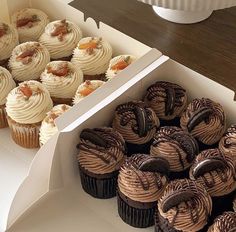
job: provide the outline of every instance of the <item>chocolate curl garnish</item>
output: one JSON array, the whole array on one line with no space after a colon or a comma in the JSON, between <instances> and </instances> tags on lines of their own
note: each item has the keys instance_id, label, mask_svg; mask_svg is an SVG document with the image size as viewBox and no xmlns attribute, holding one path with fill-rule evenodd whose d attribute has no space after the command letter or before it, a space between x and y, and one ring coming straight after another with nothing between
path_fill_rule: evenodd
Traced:
<instances>
[{"instance_id":1,"label":"chocolate curl garnish","mask_svg":"<svg viewBox=\"0 0 236 232\"><path fill-rule=\"evenodd\" d=\"M169 173L170 165L169 167L169 162L163 158L160 157L148 156L147 157L138 167L140 171L147 172L156 172L161 173L165 175L168 175Z\"/></svg>"},{"instance_id":2,"label":"chocolate curl garnish","mask_svg":"<svg viewBox=\"0 0 236 232\"><path fill-rule=\"evenodd\" d=\"M197 166L193 169L193 173L194 178L197 178L204 175L205 173L209 173L210 172L218 169L222 170L226 168L227 166L227 164L224 159L219 158L215 157L216 158L209 158L202 161L196 165Z\"/></svg>"},{"instance_id":3,"label":"chocolate curl garnish","mask_svg":"<svg viewBox=\"0 0 236 232\"><path fill-rule=\"evenodd\" d=\"M62 41L64 36L65 35L69 33L70 32L68 28L68 22L67 24L66 20L62 20L60 23L60 24L55 25L55 29L54 30L51 34L51 36L55 37L56 35L60 41Z\"/></svg>"},{"instance_id":4,"label":"chocolate curl garnish","mask_svg":"<svg viewBox=\"0 0 236 232\"><path fill-rule=\"evenodd\" d=\"M175 92L174 88L168 87L165 89L166 93L166 98L165 111L165 115L172 115L174 111L175 103Z\"/></svg>"},{"instance_id":5,"label":"chocolate curl garnish","mask_svg":"<svg viewBox=\"0 0 236 232\"><path fill-rule=\"evenodd\" d=\"M183 202L187 202L191 200L195 196L194 192L189 189L185 189L187 190L179 190L178 192L174 193L173 193L164 199L161 206L163 212L166 213L171 209L175 207L176 207Z\"/></svg>"},{"instance_id":6,"label":"chocolate curl garnish","mask_svg":"<svg viewBox=\"0 0 236 232\"><path fill-rule=\"evenodd\" d=\"M148 124L147 115L145 109L141 107L137 106L134 108L134 112L136 117L138 128L138 133L140 137L146 136L148 131Z\"/></svg>"},{"instance_id":7,"label":"chocolate curl garnish","mask_svg":"<svg viewBox=\"0 0 236 232\"><path fill-rule=\"evenodd\" d=\"M194 113L190 118L188 122L187 127L188 131L191 132L194 128L196 126L203 121L204 121L209 118L209 117L213 112L214 111L210 108L206 107L203 107L201 108Z\"/></svg>"},{"instance_id":8,"label":"chocolate curl garnish","mask_svg":"<svg viewBox=\"0 0 236 232\"><path fill-rule=\"evenodd\" d=\"M85 129L81 132L80 137L82 139L87 140L96 145L102 147L106 147L104 148L108 147L108 145L105 139L98 133L94 130L90 129Z\"/></svg>"},{"instance_id":9,"label":"chocolate curl garnish","mask_svg":"<svg viewBox=\"0 0 236 232\"><path fill-rule=\"evenodd\" d=\"M48 68L47 66L47 73L50 73L56 76L63 77L68 75L70 71L70 70L67 63L66 63L62 65L61 64L58 68L57 66L57 69L53 69L53 68L49 66Z\"/></svg>"},{"instance_id":10,"label":"chocolate curl garnish","mask_svg":"<svg viewBox=\"0 0 236 232\"><path fill-rule=\"evenodd\" d=\"M34 15L30 18L26 18L18 19L16 23L17 28L25 26L32 27L34 22L40 21L39 20L37 16L38 15Z\"/></svg>"}]
</instances>

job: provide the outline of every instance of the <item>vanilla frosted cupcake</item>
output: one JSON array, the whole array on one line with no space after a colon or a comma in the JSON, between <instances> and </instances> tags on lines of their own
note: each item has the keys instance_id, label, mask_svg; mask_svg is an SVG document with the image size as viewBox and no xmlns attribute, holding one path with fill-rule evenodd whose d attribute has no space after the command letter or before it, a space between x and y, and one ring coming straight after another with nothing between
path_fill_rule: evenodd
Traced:
<instances>
[{"instance_id":1,"label":"vanilla frosted cupcake","mask_svg":"<svg viewBox=\"0 0 236 232\"><path fill-rule=\"evenodd\" d=\"M19 43L18 38L18 34L16 29L12 26L2 22L0 22L0 62L0 66L2 66L6 67L8 62L8 60L11 55L12 51L18 44Z\"/></svg>"},{"instance_id":2,"label":"vanilla frosted cupcake","mask_svg":"<svg viewBox=\"0 0 236 232\"><path fill-rule=\"evenodd\" d=\"M79 66L82 70L85 76L85 80L92 80L96 79L100 80L104 80L105 76L105 74L109 66L109 61L111 60L112 56L112 48L110 44L105 40L103 38L93 37L87 37L80 40L76 48L75 48L72 60L72 63Z\"/></svg>"},{"instance_id":3,"label":"vanilla frosted cupcake","mask_svg":"<svg viewBox=\"0 0 236 232\"><path fill-rule=\"evenodd\" d=\"M17 29L19 35L19 39L21 43L29 41L38 41L39 38L43 32L46 25L48 24L49 20L48 16L45 13L38 9L26 8L19 11L18 11L13 14L11 19L13 24Z\"/></svg>"},{"instance_id":4,"label":"vanilla frosted cupcake","mask_svg":"<svg viewBox=\"0 0 236 232\"><path fill-rule=\"evenodd\" d=\"M26 148L35 148L39 147L39 130L42 121L45 117L47 112L52 109L53 105L50 95L46 88L40 83L32 80L33 81L27 81L19 84L19 86L13 89L9 94L7 98L6 107L7 117L13 140L19 145Z\"/></svg>"},{"instance_id":5,"label":"vanilla frosted cupcake","mask_svg":"<svg viewBox=\"0 0 236 232\"><path fill-rule=\"evenodd\" d=\"M12 89L16 87L16 85L9 71L4 68L0 66L0 128L3 128L8 126L6 116L5 108L6 98L8 94Z\"/></svg>"},{"instance_id":6,"label":"vanilla frosted cupcake","mask_svg":"<svg viewBox=\"0 0 236 232\"><path fill-rule=\"evenodd\" d=\"M67 61L53 61L49 63L48 63L45 70L41 75L41 79L42 83L48 90L52 99L55 104L67 104L71 105L72 103L72 99L75 95L76 91L78 87L83 81L83 74L80 68Z\"/></svg>"},{"instance_id":7,"label":"vanilla frosted cupcake","mask_svg":"<svg viewBox=\"0 0 236 232\"><path fill-rule=\"evenodd\" d=\"M70 60L74 49L82 37L82 32L80 28L74 23L67 20L58 20L56 21L50 22L45 28L44 32L39 39L40 43L41 43L46 46L50 54L51 60Z\"/></svg>"},{"instance_id":8,"label":"vanilla frosted cupcake","mask_svg":"<svg viewBox=\"0 0 236 232\"><path fill-rule=\"evenodd\" d=\"M121 56L114 57L114 58L110 60L109 67L106 72L106 79L109 80L116 76L117 74L127 67L137 59L135 56L129 55L119 55Z\"/></svg>"},{"instance_id":9,"label":"vanilla frosted cupcake","mask_svg":"<svg viewBox=\"0 0 236 232\"><path fill-rule=\"evenodd\" d=\"M39 135L40 144L41 146L45 144L52 136L58 132L58 129L55 123L55 119L67 111L72 107L69 106L64 104L60 104L53 107L53 109L47 113L47 115L42 122Z\"/></svg>"},{"instance_id":10,"label":"vanilla frosted cupcake","mask_svg":"<svg viewBox=\"0 0 236 232\"><path fill-rule=\"evenodd\" d=\"M92 80L90 81L88 80L86 81L79 86L74 97L73 102L74 105L81 101L82 99L90 94L103 85L105 82L98 80Z\"/></svg>"},{"instance_id":11,"label":"vanilla frosted cupcake","mask_svg":"<svg viewBox=\"0 0 236 232\"><path fill-rule=\"evenodd\" d=\"M35 80L39 79L41 74L45 68L46 66L50 61L50 56L48 51L45 46L44 46L37 42L27 42L17 46L13 51L9 62L9 66L11 73L13 77L17 82L21 82L29 80Z\"/></svg>"}]
</instances>

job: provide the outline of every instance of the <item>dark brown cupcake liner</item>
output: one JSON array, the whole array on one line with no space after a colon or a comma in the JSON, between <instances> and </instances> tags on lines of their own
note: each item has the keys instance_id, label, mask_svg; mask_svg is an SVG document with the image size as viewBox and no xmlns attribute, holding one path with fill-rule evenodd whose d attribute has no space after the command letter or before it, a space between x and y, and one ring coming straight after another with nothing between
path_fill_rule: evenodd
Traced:
<instances>
[{"instance_id":1,"label":"dark brown cupcake liner","mask_svg":"<svg viewBox=\"0 0 236 232\"><path fill-rule=\"evenodd\" d=\"M123 221L131 226L138 228L146 228L154 225L154 220L155 208L157 207L153 206L157 204L155 204L151 207L150 208L146 207L142 209L143 208L137 208L130 206L124 199L123 200L118 190L117 194L117 198L118 210L119 215ZM141 203L144 204L146 203Z\"/></svg>"},{"instance_id":2,"label":"dark brown cupcake liner","mask_svg":"<svg viewBox=\"0 0 236 232\"><path fill-rule=\"evenodd\" d=\"M52 101L53 101L54 105L63 104L72 105L72 98L61 98L51 97Z\"/></svg>"},{"instance_id":3,"label":"dark brown cupcake liner","mask_svg":"<svg viewBox=\"0 0 236 232\"><path fill-rule=\"evenodd\" d=\"M7 118L5 117L7 117L5 109L5 105L0 105L0 128L4 128L8 127L8 125Z\"/></svg>"},{"instance_id":4,"label":"dark brown cupcake liner","mask_svg":"<svg viewBox=\"0 0 236 232\"><path fill-rule=\"evenodd\" d=\"M49 59L52 61L69 61L70 62L72 58L72 54L71 56L59 58L57 59Z\"/></svg>"},{"instance_id":5,"label":"dark brown cupcake liner","mask_svg":"<svg viewBox=\"0 0 236 232\"><path fill-rule=\"evenodd\" d=\"M106 77L105 76L105 72L104 74L92 75L84 75L84 81L89 80L98 80L105 81Z\"/></svg>"},{"instance_id":6,"label":"dark brown cupcake liner","mask_svg":"<svg viewBox=\"0 0 236 232\"><path fill-rule=\"evenodd\" d=\"M117 182L118 175L118 171L116 171L112 173L107 177L105 178L101 178L101 176L94 174L93 176L89 175L86 171L79 166L81 181L82 187L86 193L96 198L103 199L108 199L116 196Z\"/></svg>"},{"instance_id":7,"label":"dark brown cupcake liner","mask_svg":"<svg viewBox=\"0 0 236 232\"><path fill-rule=\"evenodd\" d=\"M153 140L150 141L144 144L135 144L126 142L127 152L127 156L129 157L133 155L134 154L139 154L137 153L146 154L150 154L150 149L151 145L153 142Z\"/></svg>"}]
</instances>

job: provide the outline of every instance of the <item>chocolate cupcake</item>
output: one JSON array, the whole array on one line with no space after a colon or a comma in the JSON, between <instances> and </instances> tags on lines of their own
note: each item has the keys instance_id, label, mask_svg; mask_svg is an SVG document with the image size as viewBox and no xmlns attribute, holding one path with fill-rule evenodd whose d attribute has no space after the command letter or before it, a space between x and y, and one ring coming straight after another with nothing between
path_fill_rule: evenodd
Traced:
<instances>
[{"instance_id":1,"label":"chocolate cupcake","mask_svg":"<svg viewBox=\"0 0 236 232\"><path fill-rule=\"evenodd\" d=\"M223 154L227 156L231 156L233 159L235 163L236 161L236 124L234 124L229 127L224 135L221 139L219 143L219 148Z\"/></svg>"},{"instance_id":2,"label":"chocolate cupcake","mask_svg":"<svg viewBox=\"0 0 236 232\"><path fill-rule=\"evenodd\" d=\"M169 162L170 166L170 172L182 172L190 167L194 159L197 155L199 151L197 142L190 134L185 132L181 128L170 126L160 128L154 136L154 140L151 146L150 154L159 157L165 158ZM177 173L174 174L175 178L176 178Z\"/></svg>"},{"instance_id":3,"label":"chocolate cupcake","mask_svg":"<svg viewBox=\"0 0 236 232\"><path fill-rule=\"evenodd\" d=\"M106 199L114 197L116 194L117 182L117 178L120 167L124 160L126 151L125 150L125 143L122 137L118 132L111 128L105 127L101 127L103 128L85 129L80 133L80 142L77 146L79 150L78 156L77 156L81 179L81 183L83 188L85 192L96 198Z\"/></svg>"},{"instance_id":4,"label":"chocolate cupcake","mask_svg":"<svg viewBox=\"0 0 236 232\"><path fill-rule=\"evenodd\" d=\"M142 154L136 154L131 157L127 158L126 162L122 166L118 178L118 192L117 196L118 200L118 212L123 221L130 225L134 227L143 228L151 226L154 224L154 215L157 201L162 195L167 184L167 175L169 171L169 164L165 159L148 155Z\"/></svg>"},{"instance_id":5,"label":"chocolate cupcake","mask_svg":"<svg viewBox=\"0 0 236 232\"><path fill-rule=\"evenodd\" d=\"M206 232L235 232L236 230L236 213L234 212L224 212L223 214L217 217L214 221L213 225L209 227L208 231Z\"/></svg>"},{"instance_id":6,"label":"chocolate cupcake","mask_svg":"<svg viewBox=\"0 0 236 232\"><path fill-rule=\"evenodd\" d=\"M173 232L180 231L199 231L206 225L212 210L212 201L210 196L201 184L191 180L187 179L178 179L169 183L166 188L162 197L158 201L158 207L159 213L156 214L156 222L155 226L157 231Z\"/></svg>"},{"instance_id":7,"label":"chocolate cupcake","mask_svg":"<svg viewBox=\"0 0 236 232\"><path fill-rule=\"evenodd\" d=\"M223 196L228 194L232 192L236 189L236 167L231 157L225 156L221 153L219 149L210 149L203 151L198 155L194 161L189 174L191 179L196 181L200 183L204 186L211 196L216 197Z\"/></svg>"},{"instance_id":8,"label":"chocolate cupcake","mask_svg":"<svg viewBox=\"0 0 236 232\"><path fill-rule=\"evenodd\" d=\"M144 98L144 102L154 110L157 115L161 120L168 121L172 120L180 117L182 113L185 109L187 105L187 97L185 89L184 89L180 86L176 84L164 81L159 81L149 87ZM173 123L173 120L171 125L176 124L176 119ZM166 124L165 122L162 123Z\"/></svg>"},{"instance_id":9,"label":"chocolate cupcake","mask_svg":"<svg viewBox=\"0 0 236 232\"><path fill-rule=\"evenodd\" d=\"M115 115L113 121L113 125L112 123L114 129L121 133L126 142L128 149L128 154L141 153L149 153L150 149L150 145L158 127L159 127L159 120L156 116L155 112L150 108L145 105L144 102L138 101L134 101L126 103L120 105L116 108Z\"/></svg>"},{"instance_id":10,"label":"chocolate cupcake","mask_svg":"<svg viewBox=\"0 0 236 232\"><path fill-rule=\"evenodd\" d=\"M186 110L181 117L180 123L183 130L192 134L197 140L206 145L212 145L219 141L223 134L225 130L226 124L226 119L224 111L221 105L207 98L203 98L201 99L194 99L188 106Z\"/></svg>"}]
</instances>

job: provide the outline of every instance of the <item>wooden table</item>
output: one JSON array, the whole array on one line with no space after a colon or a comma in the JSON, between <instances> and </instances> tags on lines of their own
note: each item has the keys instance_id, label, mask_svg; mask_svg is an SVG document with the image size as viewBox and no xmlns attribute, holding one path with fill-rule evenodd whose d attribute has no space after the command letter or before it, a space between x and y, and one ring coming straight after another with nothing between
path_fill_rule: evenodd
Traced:
<instances>
[{"instance_id":1,"label":"wooden table","mask_svg":"<svg viewBox=\"0 0 236 232\"><path fill-rule=\"evenodd\" d=\"M175 60L196 71L236 91L236 7L217 11L208 19L200 23L189 25L182 25L169 22L157 16L149 5L144 4L135 0L74 0L71 5L84 12L86 17L92 17L97 21L101 21L119 30L144 43L159 50L164 54Z\"/></svg>"}]
</instances>

